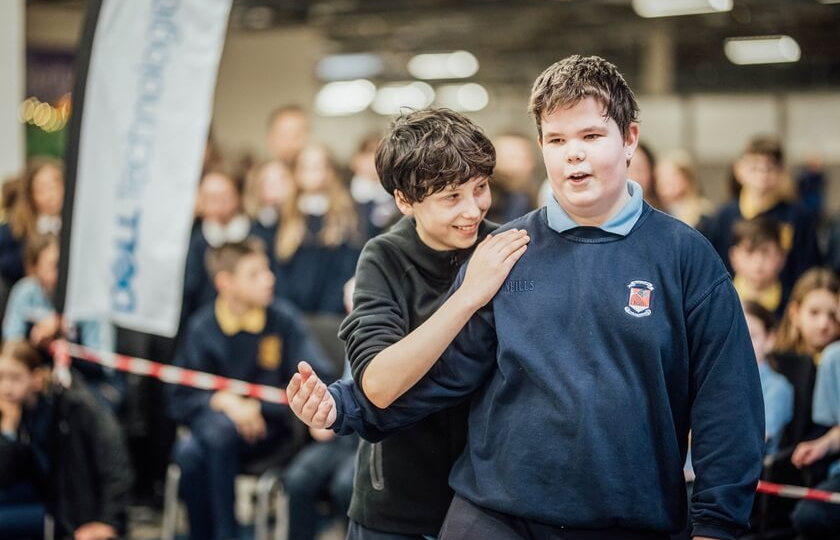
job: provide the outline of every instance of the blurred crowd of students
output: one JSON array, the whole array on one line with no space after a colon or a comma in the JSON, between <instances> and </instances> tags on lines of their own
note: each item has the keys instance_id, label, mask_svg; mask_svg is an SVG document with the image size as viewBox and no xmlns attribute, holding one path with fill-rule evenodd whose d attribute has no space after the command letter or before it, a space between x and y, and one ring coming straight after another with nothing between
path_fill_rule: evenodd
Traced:
<instances>
[{"instance_id":1,"label":"blurred crowd of students","mask_svg":"<svg viewBox=\"0 0 840 540\"><path fill-rule=\"evenodd\" d=\"M52 159L34 160L22 176L3 184L4 223L0 227L0 263L5 309L2 324L3 351L0 358L0 539L41 536L45 511L54 517L59 532L83 540L102 540L126 533L125 509L130 502L151 503L170 459L182 468L181 494L188 507L191 537L223 539L238 535L233 509L233 480L238 473L253 466L283 465L289 506L291 540L316 537L319 501L330 498L335 514L343 516L349 504L356 439L336 437L326 430L307 432L285 408L230 394L161 385L77 361L69 388L50 383L49 344L60 336L98 350L143 354L151 359L258 383L285 387L299 360L308 360L327 381L340 375L342 366L324 352L331 346L307 322L322 315L339 319L350 309L347 293L363 243L389 227L400 216L392 196L380 185L373 162L379 135L365 136L345 168L310 133L306 111L290 105L273 111L267 126L267 159L233 171L210 139L207 146L185 266L181 330L176 340L162 340L113 328L104 321L68 321L58 317L51 303L57 284L62 202L64 198L63 165ZM793 182L777 139L757 136L745 147L732 168L731 199L717 206L702 195L700 179L688 153L676 152L657 160L649 147L641 144L627 175L641 185L648 203L704 233L730 270L744 306L765 393L768 455L793 465L787 477L840 491L840 462L821 469L812 467L840 450L840 353L838 316L840 256L840 223L824 215L825 178L813 162ZM551 192L539 183L535 142L529 136L507 131L496 136L497 167L491 184L493 205L488 218L503 224L543 204ZM801 502L793 512L794 524L805 535L840 529L840 513L835 507ZM174 426L189 428L176 437Z\"/></svg>"}]
</instances>

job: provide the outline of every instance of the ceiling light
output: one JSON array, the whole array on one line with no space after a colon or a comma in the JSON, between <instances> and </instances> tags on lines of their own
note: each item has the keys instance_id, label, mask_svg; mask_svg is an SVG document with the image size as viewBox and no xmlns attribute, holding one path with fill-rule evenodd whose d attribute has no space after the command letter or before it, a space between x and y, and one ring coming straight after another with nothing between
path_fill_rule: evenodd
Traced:
<instances>
[{"instance_id":1,"label":"ceiling light","mask_svg":"<svg viewBox=\"0 0 840 540\"><path fill-rule=\"evenodd\" d=\"M688 15L731 11L733 7L733 0L632 0L632 7L637 14L642 17L649 18Z\"/></svg>"},{"instance_id":2,"label":"ceiling light","mask_svg":"<svg viewBox=\"0 0 840 540\"><path fill-rule=\"evenodd\" d=\"M365 110L372 102L376 93L376 86L371 82L364 79L358 79L353 81L332 82L323 86L316 96L315 105L317 112L325 116L338 116L354 114Z\"/></svg>"},{"instance_id":3,"label":"ceiling light","mask_svg":"<svg viewBox=\"0 0 840 540\"><path fill-rule=\"evenodd\" d=\"M403 108L420 109L427 107L431 104L435 97L435 93L431 86L426 83L418 81L407 83L396 83L383 86L378 89L376 96L372 104L372 109L379 114L386 115L398 114Z\"/></svg>"},{"instance_id":4,"label":"ceiling light","mask_svg":"<svg viewBox=\"0 0 840 540\"><path fill-rule=\"evenodd\" d=\"M444 85L440 86L436 89L437 101L438 106L450 108L454 110L475 112L483 109L489 104L489 95L484 87L475 83Z\"/></svg>"},{"instance_id":5,"label":"ceiling light","mask_svg":"<svg viewBox=\"0 0 840 540\"><path fill-rule=\"evenodd\" d=\"M319 79L325 81L335 81L374 77L382 72L384 67L382 59L378 55L370 53L355 53L351 54L339 54L324 56L317 64L316 72Z\"/></svg>"},{"instance_id":6,"label":"ceiling light","mask_svg":"<svg viewBox=\"0 0 840 540\"><path fill-rule=\"evenodd\" d=\"M727 58L733 63L739 65L782 63L796 62L800 59L801 51L797 42L790 36L784 35L780 36L765 36L730 38L724 41L724 51Z\"/></svg>"},{"instance_id":7,"label":"ceiling light","mask_svg":"<svg viewBox=\"0 0 840 540\"><path fill-rule=\"evenodd\" d=\"M407 66L411 75L419 79L448 79L467 78L473 76L479 70L479 63L475 56L467 51L461 50L447 53L423 54L412 57Z\"/></svg>"}]
</instances>

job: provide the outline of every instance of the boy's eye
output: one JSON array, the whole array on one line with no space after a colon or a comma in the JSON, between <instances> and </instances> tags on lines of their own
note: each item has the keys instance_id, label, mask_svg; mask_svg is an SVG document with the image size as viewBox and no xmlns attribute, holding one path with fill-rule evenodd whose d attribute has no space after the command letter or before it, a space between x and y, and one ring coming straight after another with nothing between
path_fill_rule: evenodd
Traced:
<instances>
[{"instance_id":1,"label":"boy's eye","mask_svg":"<svg viewBox=\"0 0 840 540\"><path fill-rule=\"evenodd\" d=\"M486 182L484 182L476 186L476 191L479 192L483 191L486 187L487 189L488 183Z\"/></svg>"},{"instance_id":2,"label":"boy's eye","mask_svg":"<svg viewBox=\"0 0 840 540\"><path fill-rule=\"evenodd\" d=\"M584 136L585 140L592 140L596 139L601 136L599 134L591 133Z\"/></svg>"}]
</instances>

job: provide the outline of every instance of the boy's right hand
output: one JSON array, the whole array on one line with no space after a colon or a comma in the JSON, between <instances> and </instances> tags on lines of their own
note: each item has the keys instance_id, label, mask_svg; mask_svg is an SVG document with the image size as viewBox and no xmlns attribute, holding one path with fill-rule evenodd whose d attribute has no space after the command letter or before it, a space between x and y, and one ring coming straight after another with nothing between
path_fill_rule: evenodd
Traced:
<instances>
[{"instance_id":1,"label":"boy's right hand","mask_svg":"<svg viewBox=\"0 0 840 540\"><path fill-rule=\"evenodd\" d=\"M311 428L330 428L336 419L335 401L325 385L318 377L307 362L300 362L298 366L298 372L293 375L287 387L287 396L290 407L298 418Z\"/></svg>"},{"instance_id":2,"label":"boy's right hand","mask_svg":"<svg viewBox=\"0 0 840 540\"><path fill-rule=\"evenodd\" d=\"M530 240L527 231L520 229L513 229L494 235L488 235L476 248L468 264L464 280L459 290L466 294L471 304L476 310L487 304L497 292L515 264L524 253Z\"/></svg>"}]
</instances>

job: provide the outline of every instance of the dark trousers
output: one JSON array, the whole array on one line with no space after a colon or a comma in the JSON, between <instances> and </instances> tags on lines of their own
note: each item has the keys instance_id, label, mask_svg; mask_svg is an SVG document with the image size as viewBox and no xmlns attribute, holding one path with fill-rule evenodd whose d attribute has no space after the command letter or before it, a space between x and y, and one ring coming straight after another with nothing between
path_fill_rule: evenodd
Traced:
<instances>
[{"instance_id":1,"label":"dark trousers","mask_svg":"<svg viewBox=\"0 0 840 540\"><path fill-rule=\"evenodd\" d=\"M544 524L479 507L456 494L451 504L440 533L440 540L522 540L526 539L539 540L669 540L669 534L613 529L594 530L572 529Z\"/></svg>"},{"instance_id":2,"label":"dark trousers","mask_svg":"<svg viewBox=\"0 0 840 540\"><path fill-rule=\"evenodd\" d=\"M174 451L174 460L181 470L180 494L187 508L191 540L226 540L238 537L238 525L235 518L235 479L246 463L277 455L279 464L287 453L294 437L290 433L277 430L277 422L266 422L269 426L266 437L253 445L249 445L238 435L234 423L224 414L217 412L208 412L192 423L190 436L177 440Z\"/></svg>"},{"instance_id":3,"label":"dark trousers","mask_svg":"<svg viewBox=\"0 0 840 540\"><path fill-rule=\"evenodd\" d=\"M411 535L383 532L367 528L350 519L346 540L429 540L430 537L419 535Z\"/></svg>"},{"instance_id":4,"label":"dark trousers","mask_svg":"<svg viewBox=\"0 0 840 540\"><path fill-rule=\"evenodd\" d=\"M825 538L837 538L840 527L840 506L833 504L815 501L803 500L798 502L791 516L795 530L806 538L810 539ZM835 475L817 485L815 489L836 492L840 491L840 475Z\"/></svg>"},{"instance_id":5,"label":"dark trousers","mask_svg":"<svg viewBox=\"0 0 840 540\"><path fill-rule=\"evenodd\" d=\"M312 443L303 449L287 467L284 477L284 486L289 502L289 540L314 540L317 531L318 519L317 504L324 495L328 496L335 514L344 516L347 512L352 494L355 457L358 440L356 436L335 437L328 442Z\"/></svg>"}]
</instances>

